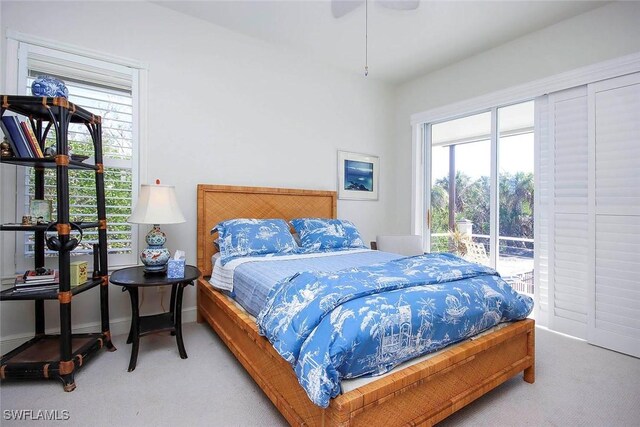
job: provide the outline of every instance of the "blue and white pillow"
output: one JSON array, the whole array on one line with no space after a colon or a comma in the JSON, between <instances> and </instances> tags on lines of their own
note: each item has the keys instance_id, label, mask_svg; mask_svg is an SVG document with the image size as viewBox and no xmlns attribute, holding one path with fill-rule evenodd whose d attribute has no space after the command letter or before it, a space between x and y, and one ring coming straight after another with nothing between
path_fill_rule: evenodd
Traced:
<instances>
[{"instance_id":1,"label":"blue and white pillow","mask_svg":"<svg viewBox=\"0 0 640 427\"><path fill-rule=\"evenodd\" d=\"M350 248L364 248L366 247L355 225L349 221L336 219L314 218L300 218L291 220L291 223L300 237L302 247L309 250L339 249Z\"/></svg>"},{"instance_id":2,"label":"blue and white pillow","mask_svg":"<svg viewBox=\"0 0 640 427\"><path fill-rule=\"evenodd\" d=\"M221 261L223 265L231 260L239 257L279 253L291 253L296 252L298 246L294 240L287 223L281 219L254 219L240 218L221 222L216 227L219 234L218 240L221 256Z\"/></svg>"}]
</instances>

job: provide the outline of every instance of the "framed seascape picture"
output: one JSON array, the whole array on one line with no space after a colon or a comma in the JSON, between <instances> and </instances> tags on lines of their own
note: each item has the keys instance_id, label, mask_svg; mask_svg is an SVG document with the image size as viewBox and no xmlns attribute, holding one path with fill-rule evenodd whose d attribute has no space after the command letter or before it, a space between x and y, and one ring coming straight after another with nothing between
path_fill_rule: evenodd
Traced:
<instances>
[{"instance_id":1,"label":"framed seascape picture","mask_svg":"<svg viewBox=\"0 0 640 427\"><path fill-rule=\"evenodd\" d=\"M378 200L378 195L379 157L369 155L342 151L338 151L338 195L339 199L363 200Z\"/></svg>"}]
</instances>

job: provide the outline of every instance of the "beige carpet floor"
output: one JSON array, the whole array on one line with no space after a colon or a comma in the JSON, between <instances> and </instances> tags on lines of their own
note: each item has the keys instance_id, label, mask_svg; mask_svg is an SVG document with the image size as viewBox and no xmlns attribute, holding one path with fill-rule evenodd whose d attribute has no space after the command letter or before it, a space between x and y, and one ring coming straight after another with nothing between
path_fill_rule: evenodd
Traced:
<instances>
[{"instance_id":1,"label":"beige carpet floor","mask_svg":"<svg viewBox=\"0 0 640 427\"><path fill-rule=\"evenodd\" d=\"M183 360L179 358L174 337L165 334L142 337L137 367L132 373L126 372L131 349L125 342L126 334L114 338L118 351L113 353L101 352L76 375L77 390L65 394L60 383L53 381L3 382L0 388L1 426L56 425L83 426L275 426L287 424L275 408L208 326L192 323L184 326L185 347L190 358ZM450 426L640 426L640 360L604 349L538 328L537 333L537 375L535 384L526 384L519 375L447 419L440 424ZM22 421L8 420L8 411L21 409L69 411L67 421Z\"/></svg>"}]
</instances>

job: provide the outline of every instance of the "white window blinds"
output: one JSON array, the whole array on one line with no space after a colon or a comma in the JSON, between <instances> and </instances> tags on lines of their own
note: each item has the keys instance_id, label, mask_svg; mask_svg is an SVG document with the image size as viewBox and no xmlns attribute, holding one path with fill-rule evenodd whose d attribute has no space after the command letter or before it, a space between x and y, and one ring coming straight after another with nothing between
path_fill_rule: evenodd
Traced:
<instances>
[{"instance_id":1,"label":"white window blinds","mask_svg":"<svg viewBox=\"0 0 640 427\"><path fill-rule=\"evenodd\" d=\"M110 265L135 263L136 253L135 243L137 239L131 225L126 222L130 214L138 183L136 170L137 156L135 108L135 78L138 71L121 65L109 63L54 50L22 43L19 55L23 86L23 93L30 95L30 85L36 77L43 74L52 75L64 81L69 91L70 101L102 117L102 135L105 172L104 176L108 230L108 250L110 254ZM92 171L73 171L69 175L70 201L70 221L98 221L95 205L95 180ZM92 141L85 127L79 124L69 124L69 146L73 154L89 156L91 163L94 152ZM91 244L97 241L97 230L86 230L82 244L74 251L75 255L91 252ZM55 169L47 169L45 175L45 198L55 199ZM25 175L24 210L28 212L29 202L33 197L33 173ZM25 255L33 254L33 234L25 234ZM45 146L55 145L55 134L52 129Z\"/></svg>"}]
</instances>

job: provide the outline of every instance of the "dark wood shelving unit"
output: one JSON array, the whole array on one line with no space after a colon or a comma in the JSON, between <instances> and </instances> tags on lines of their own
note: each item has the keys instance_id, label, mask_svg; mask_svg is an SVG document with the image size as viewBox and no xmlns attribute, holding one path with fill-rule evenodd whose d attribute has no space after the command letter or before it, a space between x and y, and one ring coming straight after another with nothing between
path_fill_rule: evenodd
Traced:
<instances>
[{"instance_id":1,"label":"dark wood shelving unit","mask_svg":"<svg viewBox=\"0 0 640 427\"><path fill-rule=\"evenodd\" d=\"M75 373L87 360L104 347L111 351L116 350L111 341L109 326L108 290L107 234L101 118L63 98L0 95L1 100L0 117L8 110L27 117L39 145L43 151L48 133L53 127L56 135L56 156L44 158L1 158L0 163L35 168L35 199L44 199L44 171L48 168L56 168L56 209L57 217L54 223L32 225L10 224L0 225L0 231L25 231L34 232L34 269L45 265L45 232L51 226L57 231L59 243L58 256L59 284L57 288L34 291L18 290L14 287L0 292L0 301L33 300L35 304L35 337L1 357L0 378L4 380L18 379L57 378L61 380L65 391L75 390ZM82 285L71 288L70 283L70 253L74 248L69 244L72 226L83 229L98 228L98 265L94 265L95 275ZM97 222L69 223L69 170L94 170L95 174ZM71 306L73 297L95 287L100 287L101 332L73 334L71 324ZM80 123L85 125L93 141L95 165L71 159L69 155L67 134L69 123ZM60 311L60 334L45 334L44 300L58 300Z\"/></svg>"},{"instance_id":2,"label":"dark wood shelving unit","mask_svg":"<svg viewBox=\"0 0 640 427\"><path fill-rule=\"evenodd\" d=\"M35 291L30 291L20 288L13 287L0 292L0 301L23 300L41 299L46 300L51 300L58 299L58 295L59 289L54 288L45 290ZM102 283L102 278L93 278L78 286L70 288L71 295L76 295L93 288Z\"/></svg>"},{"instance_id":3,"label":"dark wood shelving unit","mask_svg":"<svg viewBox=\"0 0 640 427\"><path fill-rule=\"evenodd\" d=\"M62 338L62 334L48 335L36 335L35 337L3 356L3 363L12 366L12 379L55 378L63 378L67 374L62 372L60 366L60 343ZM73 334L71 340L71 358L81 360L81 366L106 344L106 339L103 333L85 333L81 334ZM72 391L73 389L67 390L65 387L65 391Z\"/></svg>"},{"instance_id":4,"label":"dark wood shelving unit","mask_svg":"<svg viewBox=\"0 0 640 427\"><path fill-rule=\"evenodd\" d=\"M12 157L10 158L1 158L0 162L22 166L41 168L54 168L57 166L55 162L55 157L35 158L26 158ZM97 170L97 166L70 159L68 165L68 169L74 169Z\"/></svg>"},{"instance_id":5,"label":"dark wood shelving unit","mask_svg":"<svg viewBox=\"0 0 640 427\"><path fill-rule=\"evenodd\" d=\"M0 224L0 231L45 231L51 223L47 223L45 224L26 225L18 224ZM76 222L75 224L84 230L84 229L95 228L99 227L99 222Z\"/></svg>"}]
</instances>

